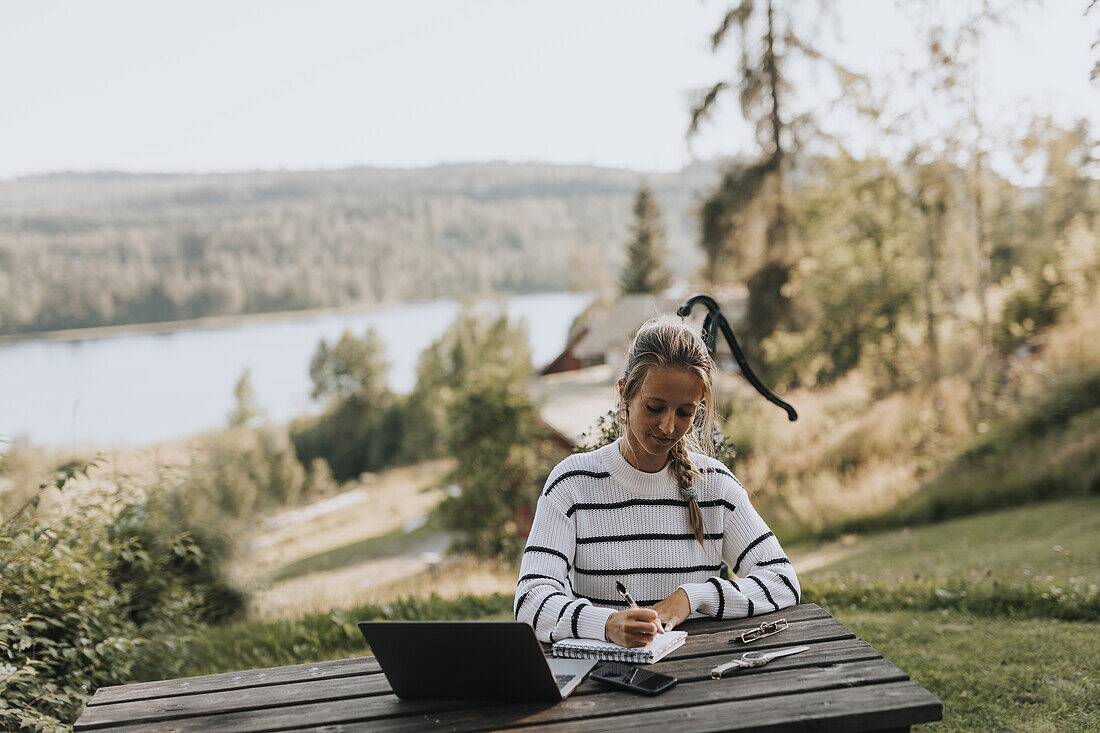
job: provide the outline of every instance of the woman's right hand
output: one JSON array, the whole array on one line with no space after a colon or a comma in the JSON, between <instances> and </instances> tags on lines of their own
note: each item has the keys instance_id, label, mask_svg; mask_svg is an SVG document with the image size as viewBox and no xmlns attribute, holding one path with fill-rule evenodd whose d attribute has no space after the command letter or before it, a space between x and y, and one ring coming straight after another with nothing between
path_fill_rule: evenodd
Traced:
<instances>
[{"instance_id":1,"label":"woman's right hand","mask_svg":"<svg viewBox=\"0 0 1100 733\"><path fill-rule=\"evenodd\" d=\"M640 647L650 643L659 631L658 624L658 614L651 609L634 608L613 613L605 624L605 635L608 640L625 647Z\"/></svg>"}]
</instances>

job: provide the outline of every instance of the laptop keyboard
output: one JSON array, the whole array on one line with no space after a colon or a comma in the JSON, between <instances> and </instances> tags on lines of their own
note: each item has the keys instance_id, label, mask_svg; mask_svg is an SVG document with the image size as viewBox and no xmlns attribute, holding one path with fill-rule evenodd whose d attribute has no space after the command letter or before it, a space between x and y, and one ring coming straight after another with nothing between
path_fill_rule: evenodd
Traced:
<instances>
[{"instance_id":1,"label":"laptop keyboard","mask_svg":"<svg viewBox=\"0 0 1100 733\"><path fill-rule=\"evenodd\" d=\"M559 688L564 686L573 680L577 676L574 674L556 674L555 677L555 681Z\"/></svg>"}]
</instances>

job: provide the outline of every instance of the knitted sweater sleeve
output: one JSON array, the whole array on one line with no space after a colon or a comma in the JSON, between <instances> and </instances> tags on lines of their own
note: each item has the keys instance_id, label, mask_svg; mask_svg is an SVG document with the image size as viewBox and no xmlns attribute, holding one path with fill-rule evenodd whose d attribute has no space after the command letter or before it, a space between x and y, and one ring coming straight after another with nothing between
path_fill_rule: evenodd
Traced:
<instances>
[{"instance_id":1,"label":"knitted sweater sleeve","mask_svg":"<svg viewBox=\"0 0 1100 733\"><path fill-rule=\"evenodd\" d=\"M568 511L570 504L566 491L557 490L548 495L545 490L538 502L531 532L523 553L514 604L514 617L531 625L540 641L551 642L567 638L589 638L605 640L605 623L615 610L595 606L586 598L577 597L573 591L570 577L575 557L576 531L574 522ZM561 471L560 465L547 480L548 487Z\"/></svg>"},{"instance_id":2,"label":"knitted sweater sleeve","mask_svg":"<svg viewBox=\"0 0 1100 733\"><path fill-rule=\"evenodd\" d=\"M734 582L713 576L703 583L689 583L681 586L688 595L692 611L719 618L741 618L779 610L797 604L800 599L801 590L794 568L773 533L753 507L743 486L733 478L726 496L735 508L726 512L724 525L723 560L737 578Z\"/></svg>"}]
</instances>

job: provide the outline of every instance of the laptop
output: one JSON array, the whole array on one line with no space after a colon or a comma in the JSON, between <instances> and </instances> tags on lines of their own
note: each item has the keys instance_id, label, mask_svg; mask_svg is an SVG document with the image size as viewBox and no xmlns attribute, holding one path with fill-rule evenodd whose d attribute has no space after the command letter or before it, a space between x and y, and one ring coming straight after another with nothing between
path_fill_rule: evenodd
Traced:
<instances>
[{"instance_id":1,"label":"laptop","mask_svg":"<svg viewBox=\"0 0 1100 733\"><path fill-rule=\"evenodd\" d=\"M598 661L594 659L547 658L530 624L511 621L363 621L358 624L396 695L403 699L448 699L558 702L570 694Z\"/></svg>"}]
</instances>

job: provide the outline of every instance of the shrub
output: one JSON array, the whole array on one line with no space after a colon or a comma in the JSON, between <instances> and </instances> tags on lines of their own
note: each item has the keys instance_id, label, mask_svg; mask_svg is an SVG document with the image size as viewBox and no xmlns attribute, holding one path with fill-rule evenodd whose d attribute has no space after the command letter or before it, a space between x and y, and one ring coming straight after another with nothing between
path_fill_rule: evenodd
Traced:
<instances>
[{"instance_id":1,"label":"shrub","mask_svg":"<svg viewBox=\"0 0 1100 733\"><path fill-rule=\"evenodd\" d=\"M231 429L220 434L205 445L191 469L189 479L195 484L194 489L203 492L220 512L230 517L241 519L268 508L296 503L306 487L307 475L286 435L271 428L262 428L257 430Z\"/></svg>"},{"instance_id":2,"label":"shrub","mask_svg":"<svg viewBox=\"0 0 1100 733\"><path fill-rule=\"evenodd\" d=\"M223 554L213 537L194 530L181 514L187 506L171 486L143 488L116 486L108 489L80 486L79 507L50 516L36 514L38 495L0 526L0 632L0 728L50 730L69 725L97 686L127 682L164 666L177 655L182 634L202 619L225 618L242 609L244 599L223 581L215 561ZM87 468L71 467L46 486L66 491L77 474L85 473Z\"/></svg>"}]
</instances>

